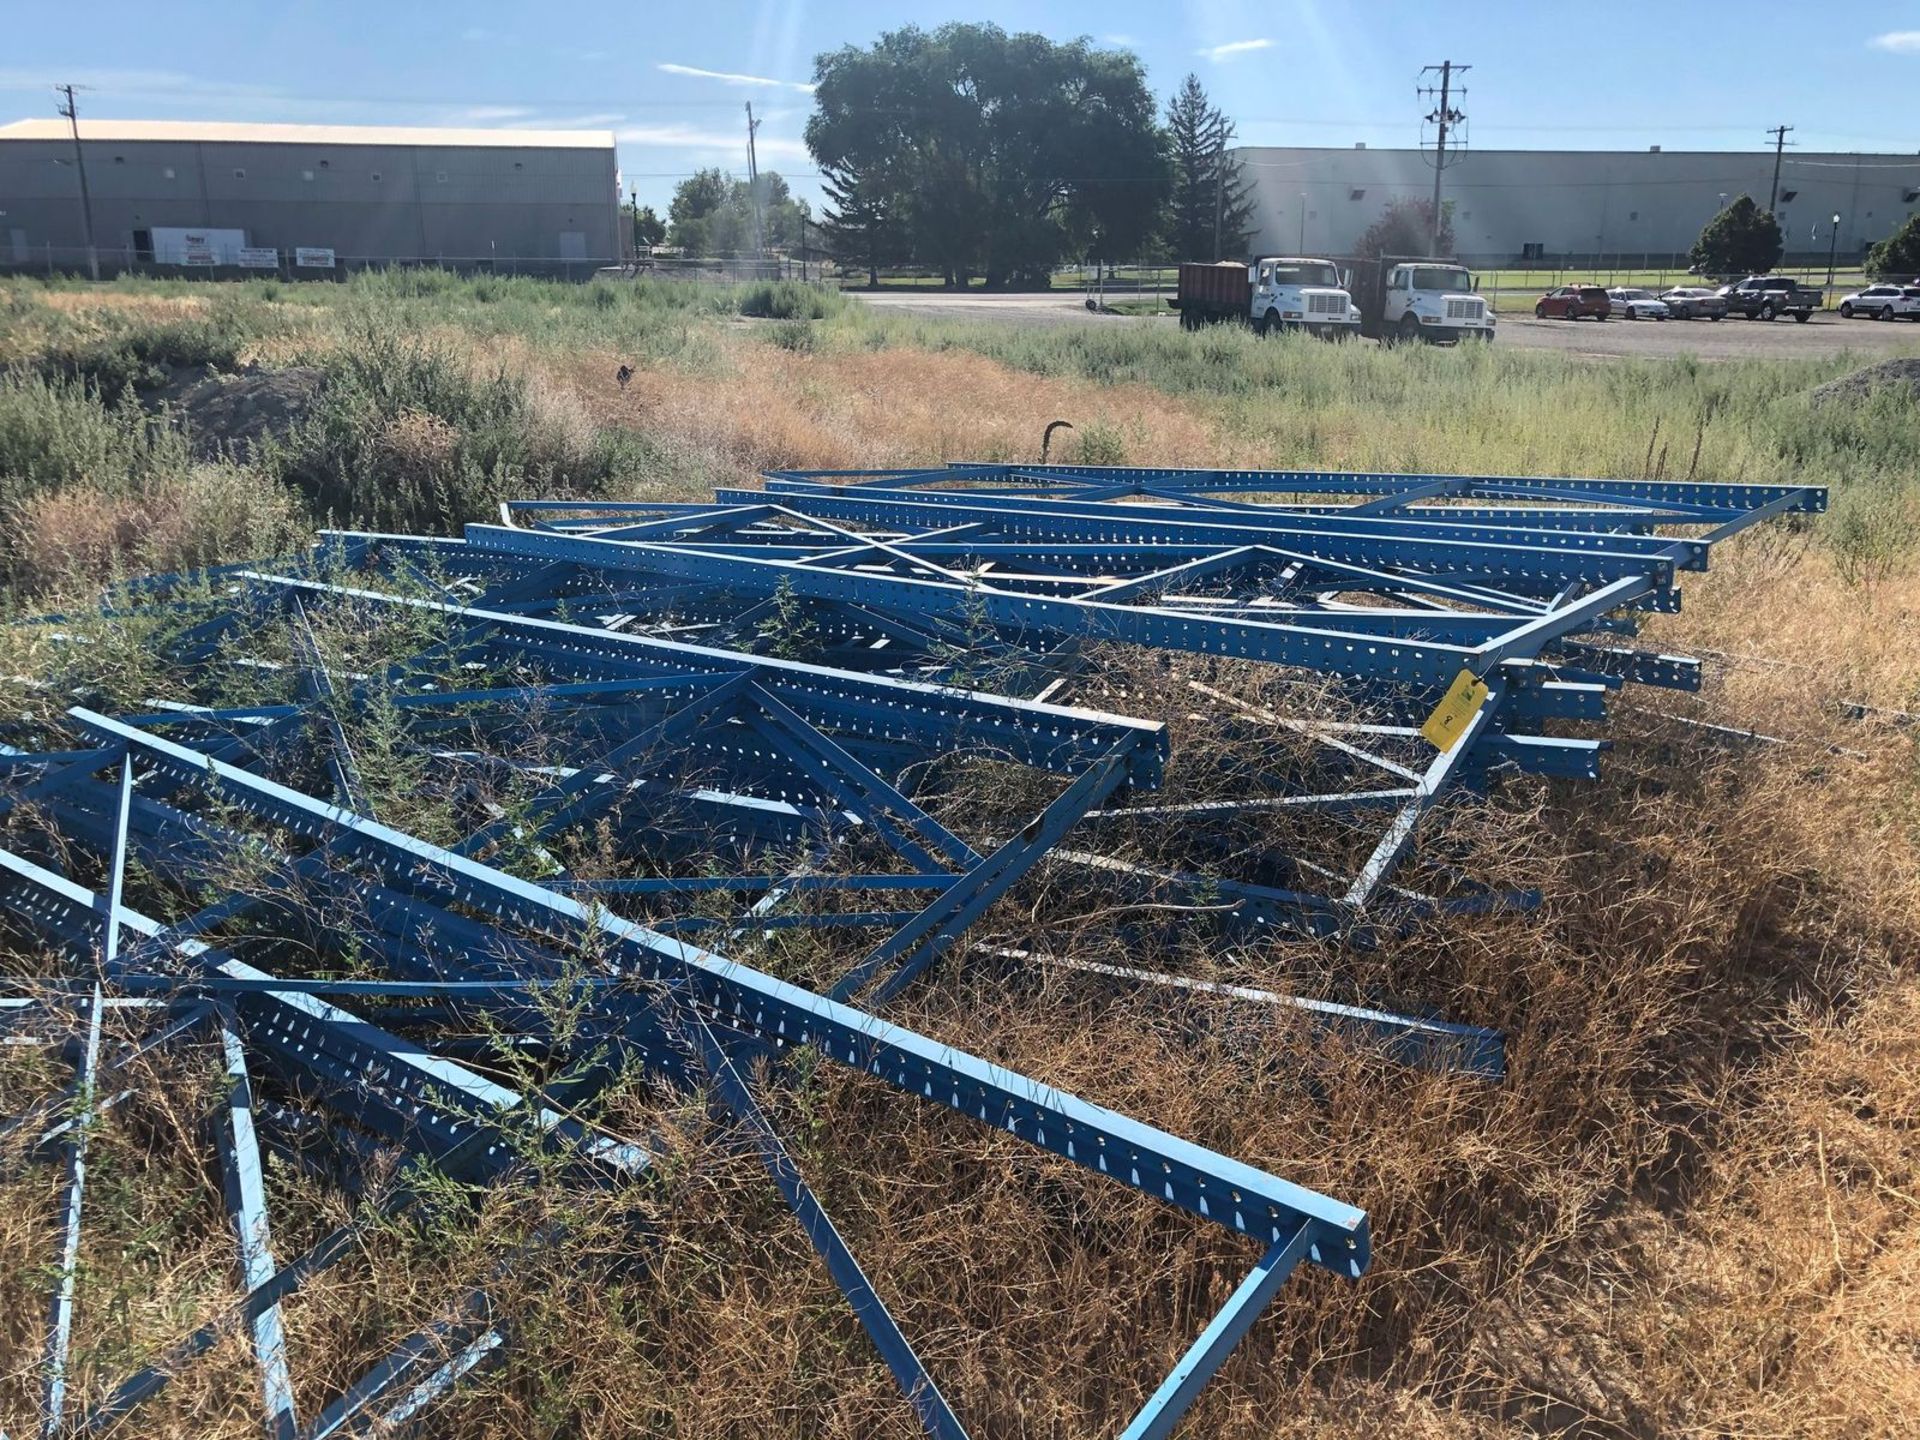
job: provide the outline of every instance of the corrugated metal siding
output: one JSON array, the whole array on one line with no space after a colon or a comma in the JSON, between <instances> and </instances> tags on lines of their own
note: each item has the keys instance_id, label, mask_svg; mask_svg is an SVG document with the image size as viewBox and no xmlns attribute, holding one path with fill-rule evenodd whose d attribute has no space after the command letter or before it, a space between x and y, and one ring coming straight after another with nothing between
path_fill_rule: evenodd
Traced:
<instances>
[{"instance_id":1,"label":"corrugated metal siding","mask_svg":"<svg viewBox=\"0 0 1920 1440\"><path fill-rule=\"evenodd\" d=\"M255 246L333 248L343 260L558 259L564 233L584 233L588 258L609 261L621 255L615 151L605 149L368 145L338 147L280 144L85 140L84 147L97 242L103 250L131 249L135 230L172 225L242 228ZM0 208L36 251L71 250L84 244L70 140L19 139L0 130Z\"/></svg>"},{"instance_id":2,"label":"corrugated metal siding","mask_svg":"<svg viewBox=\"0 0 1920 1440\"><path fill-rule=\"evenodd\" d=\"M1460 256L1486 260L1515 258L1530 244L1543 245L1546 255L1671 255L1685 252L1721 205L1720 196L1747 193L1765 205L1772 180L1773 152L1584 152L1466 151L1444 180ZM1406 150L1247 147L1235 150L1254 192L1255 254L1293 253L1302 245L1302 194L1306 196L1305 248L1312 254L1349 254L1356 237L1395 199L1431 197L1433 177L1425 152ZM1917 207L1903 195L1920 184L1920 155L1789 152L1782 167L1780 216L1789 254L1826 253L1830 215L1841 214L1839 253L1850 256L1898 228Z\"/></svg>"}]
</instances>

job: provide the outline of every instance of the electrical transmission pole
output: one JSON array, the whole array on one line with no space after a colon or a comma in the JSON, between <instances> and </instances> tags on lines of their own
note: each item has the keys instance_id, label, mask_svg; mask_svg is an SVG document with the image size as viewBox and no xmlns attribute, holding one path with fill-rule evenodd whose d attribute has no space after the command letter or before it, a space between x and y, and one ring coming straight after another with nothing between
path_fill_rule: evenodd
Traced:
<instances>
[{"instance_id":1,"label":"electrical transmission pole","mask_svg":"<svg viewBox=\"0 0 1920 1440\"><path fill-rule=\"evenodd\" d=\"M1225 136L1224 131L1217 140L1215 156L1215 203L1213 233L1213 248L1216 264L1224 258L1222 251L1222 234L1224 206L1225 150Z\"/></svg>"},{"instance_id":2,"label":"electrical transmission pole","mask_svg":"<svg viewBox=\"0 0 1920 1440\"><path fill-rule=\"evenodd\" d=\"M747 101L746 108L748 127L747 133L748 151L749 190L754 232L754 249L756 261L764 256L764 245L760 190L758 179L755 137L759 122L754 118L751 103Z\"/></svg>"},{"instance_id":3,"label":"electrical transmission pole","mask_svg":"<svg viewBox=\"0 0 1920 1440\"><path fill-rule=\"evenodd\" d=\"M58 112L70 122L81 201L84 241L86 245L90 275L95 282L100 278L97 253L95 246L91 213L90 197L77 122L77 106L75 98L75 86L68 84L54 87L56 92L64 95L65 102Z\"/></svg>"},{"instance_id":4,"label":"electrical transmission pole","mask_svg":"<svg viewBox=\"0 0 1920 1440\"><path fill-rule=\"evenodd\" d=\"M1795 127L1782 124L1767 132L1776 138L1776 154L1768 210L1770 214L1774 212L1777 206L1780 183L1780 175L1786 134L1791 132Z\"/></svg>"},{"instance_id":5,"label":"electrical transmission pole","mask_svg":"<svg viewBox=\"0 0 1920 1440\"><path fill-rule=\"evenodd\" d=\"M1464 112L1452 106L1452 80L1455 74L1463 74L1472 67L1453 63L1449 59L1438 66L1423 66L1422 75L1429 75L1437 70L1442 77L1438 90L1438 104L1424 119L1437 126L1436 144L1433 163L1435 172L1430 233L1430 254L1438 256L1440 252L1440 238L1443 226L1442 205L1442 188L1443 174L1447 164L1447 144L1450 130L1463 124L1466 118ZM1426 85L1418 92L1424 95L1434 95L1434 88ZM1464 86L1459 93L1465 95Z\"/></svg>"}]
</instances>

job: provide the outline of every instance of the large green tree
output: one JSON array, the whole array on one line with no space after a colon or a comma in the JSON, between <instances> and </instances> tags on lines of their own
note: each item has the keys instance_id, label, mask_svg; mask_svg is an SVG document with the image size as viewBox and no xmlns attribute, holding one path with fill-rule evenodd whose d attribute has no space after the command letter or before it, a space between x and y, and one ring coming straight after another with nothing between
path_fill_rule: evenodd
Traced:
<instances>
[{"instance_id":1,"label":"large green tree","mask_svg":"<svg viewBox=\"0 0 1920 1440\"><path fill-rule=\"evenodd\" d=\"M1885 279L1906 279L1920 275L1920 213L1909 217L1901 228L1892 235L1870 247L1864 263L1867 277L1877 281Z\"/></svg>"},{"instance_id":2,"label":"large green tree","mask_svg":"<svg viewBox=\"0 0 1920 1440\"><path fill-rule=\"evenodd\" d=\"M667 226L651 206L641 206L630 212L636 247L648 247L663 244L667 233Z\"/></svg>"},{"instance_id":3,"label":"large green tree","mask_svg":"<svg viewBox=\"0 0 1920 1440\"><path fill-rule=\"evenodd\" d=\"M1771 212L1760 209L1750 196L1742 194L1706 224L1688 256L1695 271L1710 276L1759 274L1773 269L1783 253L1783 239L1779 224Z\"/></svg>"},{"instance_id":4,"label":"large green tree","mask_svg":"<svg viewBox=\"0 0 1920 1440\"><path fill-rule=\"evenodd\" d=\"M1088 250L1126 259L1144 248L1157 226L1170 178L1169 161L1140 63L1131 53L1096 50L1083 39L1059 45L1037 34L1010 34L995 25L950 24L930 33L913 27L883 34L871 47L848 46L815 60L816 110L805 131L809 149L826 174L857 189L860 210L888 217L904 257L939 270L955 285L978 273L994 286L1044 284L1052 266L1068 254ZM838 223L862 234L867 226L857 215L835 207Z\"/></svg>"},{"instance_id":5,"label":"large green tree","mask_svg":"<svg viewBox=\"0 0 1920 1440\"><path fill-rule=\"evenodd\" d=\"M1212 104L1196 76L1190 73L1167 107L1167 128L1172 152L1173 180L1166 239L1175 260L1214 260L1244 257L1250 240L1248 223L1253 208L1249 186L1242 176L1240 165L1226 149L1236 130L1221 110Z\"/></svg>"}]
</instances>

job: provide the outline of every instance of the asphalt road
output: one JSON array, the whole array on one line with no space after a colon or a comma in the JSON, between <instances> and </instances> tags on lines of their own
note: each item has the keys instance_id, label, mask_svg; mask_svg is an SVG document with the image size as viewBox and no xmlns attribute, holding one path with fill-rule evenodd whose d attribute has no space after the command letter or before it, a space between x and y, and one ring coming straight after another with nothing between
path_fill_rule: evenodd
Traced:
<instances>
[{"instance_id":1,"label":"asphalt road","mask_svg":"<svg viewBox=\"0 0 1920 1440\"><path fill-rule=\"evenodd\" d=\"M1848 351L1875 355L1920 353L1920 322L1843 319L1834 313L1817 314L1803 325L1787 319L1766 323L1731 318L1721 321L1595 321L1535 320L1530 313L1501 312L1497 344L1564 352L1595 358L1692 354L1703 359L1812 358ZM850 294L882 311L935 318L1042 326L1174 324L1171 310L1166 317L1105 316L1089 313L1078 293L997 294L899 290Z\"/></svg>"}]
</instances>

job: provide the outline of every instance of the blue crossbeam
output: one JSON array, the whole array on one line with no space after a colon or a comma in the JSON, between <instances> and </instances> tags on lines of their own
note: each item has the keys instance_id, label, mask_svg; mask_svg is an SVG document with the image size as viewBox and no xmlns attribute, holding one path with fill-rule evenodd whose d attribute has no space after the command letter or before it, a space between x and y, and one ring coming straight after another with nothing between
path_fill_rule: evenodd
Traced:
<instances>
[{"instance_id":1,"label":"blue crossbeam","mask_svg":"<svg viewBox=\"0 0 1920 1440\"><path fill-rule=\"evenodd\" d=\"M687 987L722 1025L778 1049L813 1044L828 1058L874 1075L901 1089L992 1123L1095 1172L1271 1244L1303 1222L1312 1228L1311 1261L1342 1274L1359 1275L1368 1255L1365 1213L1059 1091L733 961L658 934L261 777L222 769L202 754L76 706L68 715L88 734L122 743L154 770L213 792L307 837L339 836L347 851L409 871L411 879L509 923L606 945L622 965L650 978Z\"/></svg>"},{"instance_id":2,"label":"blue crossbeam","mask_svg":"<svg viewBox=\"0 0 1920 1440\"><path fill-rule=\"evenodd\" d=\"M1096 467L1061 465L974 464L955 462L936 470L862 472L867 479L884 482L891 476L909 477L913 483L932 483L944 478L984 479L1021 477L1111 484L1118 481L1151 481L1164 488L1220 493L1386 495L1445 480L1462 486L1461 494L1477 494L1490 485L1518 484L1561 493L1584 492L1604 494L1617 503L1710 506L1738 510L1752 510L1789 495L1814 513L1825 508L1826 493L1823 487L1672 481L1295 470L1205 469L1173 467ZM771 472L783 476L803 477L813 472Z\"/></svg>"}]
</instances>

